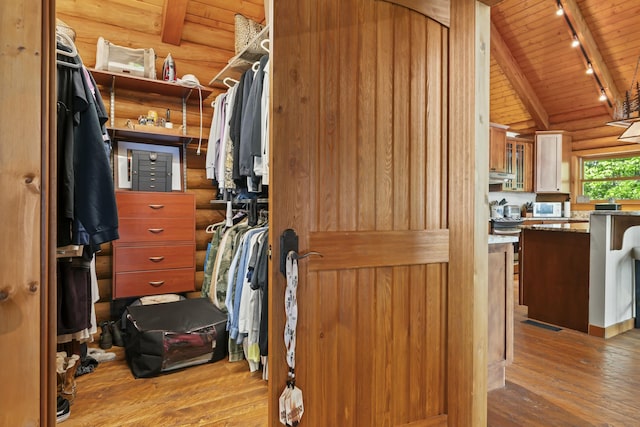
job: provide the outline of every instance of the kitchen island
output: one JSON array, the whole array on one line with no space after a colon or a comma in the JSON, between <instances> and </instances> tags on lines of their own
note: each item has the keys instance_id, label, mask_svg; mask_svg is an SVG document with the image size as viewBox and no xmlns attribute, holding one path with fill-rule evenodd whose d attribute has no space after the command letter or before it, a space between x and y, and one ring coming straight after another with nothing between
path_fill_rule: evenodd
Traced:
<instances>
[{"instance_id":1,"label":"kitchen island","mask_svg":"<svg viewBox=\"0 0 640 427\"><path fill-rule=\"evenodd\" d=\"M513 243L518 241L518 236L498 235L489 235L488 256L488 341L487 345L488 371L488 391L505 386L505 368L513 361L513 306L514 302L513 291Z\"/></svg>"},{"instance_id":2,"label":"kitchen island","mask_svg":"<svg viewBox=\"0 0 640 427\"><path fill-rule=\"evenodd\" d=\"M578 223L570 222L559 224L543 224L523 225L520 237L519 278L520 304L528 306L528 318L588 333L589 323L589 279L590 245L589 223Z\"/></svg>"}]
</instances>

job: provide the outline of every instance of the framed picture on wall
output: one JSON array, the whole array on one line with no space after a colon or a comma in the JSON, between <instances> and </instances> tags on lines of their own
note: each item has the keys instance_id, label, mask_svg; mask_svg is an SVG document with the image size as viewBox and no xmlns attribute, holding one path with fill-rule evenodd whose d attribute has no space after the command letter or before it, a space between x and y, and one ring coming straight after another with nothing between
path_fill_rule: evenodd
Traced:
<instances>
[{"instance_id":1,"label":"framed picture on wall","mask_svg":"<svg viewBox=\"0 0 640 427\"><path fill-rule=\"evenodd\" d=\"M114 173L116 189L132 189L133 151L136 150L172 154L172 165L171 170L172 180L171 191L183 191L183 184L181 162L181 151L179 146L170 146L124 141L117 141L114 153Z\"/></svg>"}]
</instances>

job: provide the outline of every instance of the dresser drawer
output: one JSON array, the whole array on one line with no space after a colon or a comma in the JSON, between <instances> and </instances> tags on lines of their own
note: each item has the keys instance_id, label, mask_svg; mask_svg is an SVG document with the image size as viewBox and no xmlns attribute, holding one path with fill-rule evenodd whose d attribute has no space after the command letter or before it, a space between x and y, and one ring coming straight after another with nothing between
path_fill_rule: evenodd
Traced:
<instances>
[{"instance_id":1,"label":"dresser drawer","mask_svg":"<svg viewBox=\"0 0 640 427\"><path fill-rule=\"evenodd\" d=\"M118 191L116 195L118 214L119 218L182 218L191 219L195 210L195 195L189 193L175 192L164 192Z\"/></svg>"},{"instance_id":2,"label":"dresser drawer","mask_svg":"<svg viewBox=\"0 0 640 427\"><path fill-rule=\"evenodd\" d=\"M194 255L195 251L195 246L192 244L188 245L162 246L120 246L114 255L114 264L118 272L126 272L165 269L184 268L193 268L195 263Z\"/></svg>"},{"instance_id":3,"label":"dresser drawer","mask_svg":"<svg viewBox=\"0 0 640 427\"><path fill-rule=\"evenodd\" d=\"M171 293L175 293L190 292L195 290L195 277L193 268L187 268L185 269L162 270L139 272L116 273L113 294L113 299L122 298Z\"/></svg>"},{"instance_id":4,"label":"dresser drawer","mask_svg":"<svg viewBox=\"0 0 640 427\"><path fill-rule=\"evenodd\" d=\"M118 245L124 243L160 243L170 241L182 241L195 242L195 225L193 221L193 217L188 217L183 219L173 218L136 219L130 218L123 218L119 219L119 229L120 239L116 241Z\"/></svg>"}]
</instances>

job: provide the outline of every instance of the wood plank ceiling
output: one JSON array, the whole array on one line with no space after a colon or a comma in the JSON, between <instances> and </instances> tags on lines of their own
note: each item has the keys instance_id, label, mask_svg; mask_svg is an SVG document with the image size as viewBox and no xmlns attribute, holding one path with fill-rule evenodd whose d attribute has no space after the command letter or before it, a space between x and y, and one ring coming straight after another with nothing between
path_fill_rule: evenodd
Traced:
<instances>
[{"instance_id":1,"label":"wood plank ceiling","mask_svg":"<svg viewBox=\"0 0 640 427\"><path fill-rule=\"evenodd\" d=\"M491 121L509 126L510 130L529 136L536 130L559 129L573 132L574 149L612 146L620 143L616 140L623 129L604 125L612 119L613 107L631 86L640 53L640 2L636 0L561 0L565 16L556 16L557 0L492 0L491 69ZM234 15L240 13L259 22L266 21L263 0L57 0L57 15L78 32L77 43L86 65L94 64L97 38L101 36L119 45L133 47L153 47L157 55L156 69L160 70L165 57L170 52L177 64L177 75L194 74L204 85L222 69L234 54ZM583 50L592 64L599 81L585 73L587 64ZM583 47L571 47L572 33L567 18ZM612 105L599 100L601 85Z\"/></svg>"},{"instance_id":2,"label":"wood plank ceiling","mask_svg":"<svg viewBox=\"0 0 640 427\"><path fill-rule=\"evenodd\" d=\"M640 52L640 2L629 0L600 1L596 0L561 0L565 15L556 15L558 1L554 0L502 0L492 8L491 85L491 121L509 125L511 130L525 134L547 128L573 131L574 149L605 147L619 144L616 140L623 129L604 125L612 120L613 108L631 86ZM571 47L572 27L583 47ZM601 86L612 104L598 100ZM586 75L587 57L595 70L595 75Z\"/></svg>"}]
</instances>

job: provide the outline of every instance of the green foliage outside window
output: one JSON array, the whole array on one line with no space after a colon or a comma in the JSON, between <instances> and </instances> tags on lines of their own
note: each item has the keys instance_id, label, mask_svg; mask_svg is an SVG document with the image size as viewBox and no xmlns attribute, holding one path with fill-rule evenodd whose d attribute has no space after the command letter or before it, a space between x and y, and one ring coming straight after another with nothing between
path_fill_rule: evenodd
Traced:
<instances>
[{"instance_id":1,"label":"green foliage outside window","mask_svg":"<svg viewBox=\"0 0 640 427\"><path fill-rule=\"evenodd\" d=\"M600 159L583 159L583 194L589 196L591 200L607 200L611 198L618 200L640 200L640 156L635 156L631 157L623 157Z\"/></svg>"}]
</instances>

